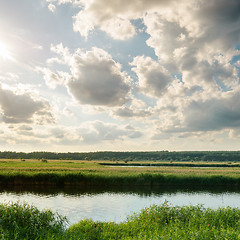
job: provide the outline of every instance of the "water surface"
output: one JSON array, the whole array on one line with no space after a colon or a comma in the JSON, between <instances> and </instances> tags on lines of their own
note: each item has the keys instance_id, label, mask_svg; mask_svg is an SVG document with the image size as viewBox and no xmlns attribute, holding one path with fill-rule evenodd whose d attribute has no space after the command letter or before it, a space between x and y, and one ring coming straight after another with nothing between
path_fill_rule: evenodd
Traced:
<instances>
[{"instance_id":1,"label":"water surface","mask_svg":"<svg viewBox=\"0 0 240 240\"><path fill-rule=\"evenodd\" d=\"M33 205L41 209L49 209L62 215L67 216L71 224L76 223L82 219L86 218L90 218L94 220L105 221L110 221L121 222L126 220L128 216L154 204L161 204L167 200L170 204L179 206L186 205L196 205L201 204L205 207L217 208L220 207L227 207L227 206L240 208L240 192L234 191L208 191L200 190L196 191L185 189L180 190L174 189L151 189L135 189L131 190L121 189L116 190L102 189L67 189L63 190L57 189L49 189L46 191L42 189L27 190L19 189L0 189L0 202L3 203L20 201Z\"/></svg>"}]
</instances>

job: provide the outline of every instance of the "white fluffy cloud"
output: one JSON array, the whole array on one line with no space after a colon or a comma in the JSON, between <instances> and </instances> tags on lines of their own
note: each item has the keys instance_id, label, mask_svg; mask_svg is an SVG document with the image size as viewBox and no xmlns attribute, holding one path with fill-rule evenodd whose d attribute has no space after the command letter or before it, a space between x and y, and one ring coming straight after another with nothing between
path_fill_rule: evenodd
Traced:
<instances>
[{"instance_id":1,"label":"white fluffy cloud","mask_svg":"<svg viewBox=\"0 0 240 240\"><path fill-rule=\"evenodd\" d=\"M161 11L144 15L144 22L150 35L147 44L153 48L161 63L166 67L174 74L182 74L182 80L190 86L199 85L204 88L215 88L221 86L221 84L229 86L236 83L236 71L229 63L233 56L239 53L233 49L239 41L240 31L240 22L239 11L240 5L239 1L234 0L230 2L222 0L220 1L191 1L181 2L177 9L169 8L168 14Z\"/></svg>"},{"instance_id":2,"label":"white fluffy cloud","mask_svg":"<svg viewBox=\"0 0 240 240\"><path fill-rule=\"evenodd\" d=\"M166 6L173 1L169 1L161 0L163 1L150 0L146 5L146 2L142 0L138 1L126 1L128 0L120 1L114 1L98 0L88 1L82 0L83 9L75 16L74 20L74 30L80 32L81 35L87 38L88 34L96 28L98 28L105 32L114 39L125 40L133 37L136 33L134 25L132 24L130 20L140 18L148 11L156 10L156 6L159 9Z\"/></svg>"},{"instance_id":3,"label":"white fluffy cloud","mask_svg":"<svg viewBox=\"0 0 240 240\"><path fill-rule=\"evenodd\" d=\"M50 12L64 4L74 4L73 30L81 35L74 33L75 38L79 37L79 45L75 42L68 48L60 44L51 46L51 51L59 56L47 60L49 67L62 66L64 70L69 67L68 74L52 69L42 68L45 82L53 91L57 85L66 86L69 94L81 105L80 110L87 107L88 111L82 111L85 125L81 123L79 128L73 131L76 142L80 141L88 143L126 139L141 135L134 127L141 125L143 120L148 127L144 130L154 133L154 139L165 139L171 136L186 137L210 132L229 131L231 136L239 136L239 128L240 124L239 115L239 63L234 61L238 59L240 34L240 0L185 0L181 1L171 0L135 0L131 1L123 0L110 1L104 0L47 0ZM59 130L54 129L59 142L71 138ZM134 129L122 127L120 121L130 121ZM74 107L70 109L73 116L77 118L76 110L79 105L73 102ZM125 60L122 56L127 52L127 46L132 48ZM118 46L126 48L122 53L118 52ZM119 121L119 125L107 123L110 121ZM103 40L107 39L107 46L101 46ZM97 114L91 109L102 109ZM92 121L94 117L101 119L100 121ZM88 122L86 115L92 117ZM75 49L79 46L87 49ZM145 49L136 49L142 45ZM101 120L106 116L106 123ZM94 37L88 37L92 32Z\"/></svg>"},{"instance_id":4,"label":"white fluffy cloud","mask_svg":"<svg viewBox=\"0 0 240 240\"><path fill-rule=\"evenodd\" d=\"M51 112L51 108L48 102L44 100L38 99L35 98L28 93L22 94L18 94L10 90L4 89L0 86L0 107L1 111L2 121L6 123L30 123L34 122L39 124L48 123L53 123L54 119Z\"/></svg>"},{"instance_id":5,"label":"white fluffy cloud","mask_svg":"<svg viewBox=\"0 0 240 240\"><path fill-rule=\"evenodd\" d=\"M51 4L48 5L48 9L52 12L55 12L56 8L56 6L55 5L51 3Z\"/></svg>"},{"instance_id":6,"label":"white fluffy cloud","mask_svg":"<svg viewBox=\"0 0 240 240\"><path fill-rule=\"evenodd\" d=\"M239 14L240 4L238 0L232 0L231 2L224 0L202 1L160 1L150 0L147 5L143 0L129 2L121 1L107 2L104 0L83 1L81 9L75 18L74 27L75 31L78 31L85 37L97 27L104 31L110 36L116 39L127 39L137 34L131 20L142 19L146 27L146 31L150 36L146 43L153 48L159 60L159 66L162 65L160 69L167 69L162 75L166 75L167 70L172 75L176 74L181 75L184 83L190 87L197 85L204 89L224 87L231 87L236 85L237 73L234 67L228 63L237 52L233 50L239 40L240 32L240 19ZM164 80L155 83L157 89L159 89L159 85L164 88ZM150 91L152 95L159 94L158 90L151 89ZM136 69L141 67L141 61L139 61L139 67L136 63ZM143 84L142 78L138 81Z\"/></svg>"},{"instance_id":7,"label":"white fluffy cloud","mask_svg":"<svg viewBox=\"0 0 240 240\"><path fill-rule=\"evenodd\" d=\"M240 121L240 101L239 103L240 95L239 88L238 90L221 93L213 97L209 97L208 99L199 99L195 100L191 98L186 99L184 102L177 104L173 102L173 107L175 104L175 109L171 112L171 106L166 105L166 109L162 108L161 113L161 117L154 122L155 126L155 130L153 136L153 138L157 139L166 137L166 134L182 137L197 136L205 132L220 132L225 130L229 132L230 136L234 136L239 131Z\"/></svg>"},{"instance_id":8,"label":"white fluffy cloud","mask_svg":"<svg viewBox=\"0 0 240 240\"><path fill-rule=\"evenodd\" d=\"M135 34L135 29L133 25L131 24L129 20L120 17L115 19L110 19L106 21L100 22L96 19L96 16L92 16L92 14L84 11L79 13L75 16L74 21L75 19L74 26L74 31L79 32L80 32L80 34L86 38L88 37L89 32L93 31L96 28L94 27L98 27L102 30L106 32L110 36L115 39L124 40L128 39L134 36ZM99 22L97 25L96 22Z\"/></svg>"},{"instance_id":9,"label":"white fluffy cloud","mask_svg":"<svg viewBox=\"0 0 240 240\"><path fill-rule=\"evenodd\" d=\"M112 57L104 50L97 48L93 48L89 51L85 51L78 49L74 54L70 56L68 50L58 45L58 46L52 48L55 52L59 54L63 57L63 61L70 66L71 74L67 78L66 85L70 94L81 104L86 104L98 106L107 106L111 107L116 106L121 106L130 100L131 96L130 92L131 88L131 80L125 73L121 71L121 65L112 59ZM58 80L58 76L50 72L52 76Z\"/></svg>"},{"instance_id":10,"label":"white fluffy cloud","mask_svg":"<svg viewBox=\"0 0 240 240\"><path fill-rule=\"evenodd\" d=\"M152 58L141 56L143 57L136 57L132 63L131 64L132 66L136 66L132 69L134 70L138 77L139 86L139 90L145 93L146 94L159 98L160 96L164 94L168 86L169 86L173 79L168 71L159 63L151 59Z\"/></svg>"},{"instance_id":11,"label":"white fluffy cloud","mask_svg":"<svg viewBox=\"0 0 240 240\"><path fill-rule=\"evenodd\" d=\"M47 68L42 68L38 67L37 66L36 71L39 72L43 74L43 78L45 81L46 85L53 89L56 88L57 85L63 85L65 80L68 78L69 74L65 72L60 71L56 72L54 72Z\"/></svg>"}]
</instances>

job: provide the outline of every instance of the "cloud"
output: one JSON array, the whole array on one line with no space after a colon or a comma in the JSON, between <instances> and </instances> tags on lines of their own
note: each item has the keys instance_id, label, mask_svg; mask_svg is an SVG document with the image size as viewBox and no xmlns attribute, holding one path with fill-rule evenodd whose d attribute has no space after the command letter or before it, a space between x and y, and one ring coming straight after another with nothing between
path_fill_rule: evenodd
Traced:
<instances>
[{"instance_id":1,"label":"cloud","mask_svg":"<svg viewBox=\"0 0 240 240\"><path fill-rule=\"evenodd\" d=\"M134 81L133 85L119 64L107 53L103 49L95 48L88 51L79 49L72 54L62 45L52 46L52 51L63 57L49 60L49 62L55 62L69 65L71 74L64 82L73 98L83 105L97 107L104 109L111 107L108 113L110 117L130 119L135 123L144 119L149 126L152 124L156 138L173 136L186 137L198 136L203 132L231 131L232 135L237 136L240 124L239 119L239 64L236 60L233 65L233 57L239 54L239 50L235 50L240 38L240 0L217 0L207 1L201 0L165 1L149 0L147 4L142 0L126 1L82 0L78 13L73 18L73 29L87 39L91 32L102 30L111 38L125 41L140 33L139 27L135 20L141 20L141 36L148 37L145 43L155 51L155 60L147 56L135 56L129 63ZM92 123L88 125L89 129L83 127L81 133L84 140L91 142L100 133L105 134L102 129L111 129L111 126ZM123 128L118 129L117 139L121 139ZM143 101L136 104L139 98Z\"/></svg>"},{"instance_id":2,"label":"cloud","mask_svg":"<svg viewBox=\"0 0 240 240\"><path fill-rule=\"evenodd\" d=\"M137 109L125 107L120 107L122 108L118 108L113 111L113 116L116 116L124 118L139 118L139 117L141 118L148 117L152 115L152 113L151 111L147 109L148 110L141 109Z\"/></svg>"},{"instance_id":3,"label":"cloud","mask_svg":"<svg viewBox=\"0 0 240 240\"><path fill-rule=\"evenodd\" d=\"M135 28L134 27L129 20L121 18L117 18L107 22L100 27L101 31L102 30L109 34L108 35L114 39L121 40L126 40L132 37L136 34Z\"/></svg>"},{"instance_id":4,"label":"cloud","mask_svg":"<svg viewBox=\"0 0 240 240\"><path fill-rule=\"evenodd\" d=\"M57 87L57 85L63 85L65 80L69 77L69 74L65 72L60 71L54 72L47 68L36 67L36 71L42 73L44 75L43 78L44 79L47 86L53 89Z\"/></svg>"},{"instance_id":5,"label":"cloud","mask_svg":"<svg viewBox=\"0 0 240 240\"><path fill-rule=\"evenodd\" d=\"M185 103L185 105L180 106L180 109L176 107L176 111L171 114L170 115L168 110L162 117L165 121L157 120L155 122L155 130L153 135L153 139L157 139L169 137L169 138L174 135L180 137L197 136L201 133L207 132L211 132L230 131L229 133L233 136L239 131L240 121L240 90L222 93L217 96L208 99L196 100L189 98Z\"/></svg>"},{"instance_id":6,"label":"cloud","mask_svg":"<svg viewBox=\"0 0 240 240\"><path fill-rule=\"evenodd\" d=\"M56 6L55 5L51 3L51 4L48 5L48 9L52 12L55 12L56 10Z\"/></svg>"},{"instance_id":7,"label":"cloud","mask_svg":"<svg viewBox=\"0 0 240 240\"><path fill-rule=\"evenodd\" d=\"M139 90L144 93L151 96L159 98L160 96L164 94L168 86L169 86L173 79L168 70L164 68L161 64L151 59L150 57L139 56L134 58L133 62L130 64L135 67L131 69L137 74L138 78Z\"/></svg>"},{"instance_id":8,"label":"cloud","mask_svg":"<svg viewBox=\"0 0 240 240\"><path fill-rule=\"evenodd\" d=\"M74 150L79 149L79 146L84 147L83 149L90 144L92 147L101 145L106 146L111 146L121 144L126 141L130 141L142 137L142 132L132 126L128 125L121 125L117 124L105 123L101 121L92 121L90 122L86 122L77 127L67 127L63 125L48 125L43 128L41 126L33 124L30 125L25 123L23 124L13 124L8 127L4 123L0 123L0 127L4 131L0 132L2 144L10 144L17 145L23 147L28 147L28 151L36 151L36 149L40 150L43 148L47 151L54 151L55 146L58 150L60 145L62 149L66 147L67 152L71 146Z\"/></svg>"},{"instance_id":9,"label":"cloud","mask_svg":"<svg viewBox=\"0 0 240 240\"><path fill-rule=\"evenodd\" d=\"M81 51L77 51L73 56L73 59L71 65L72 77L68 80L67 85L70 94L81 104L86 104L104 106L121 106L129 100L130 90L130 80L123 71L121 73L121 66L117 62L116 63L108 53L101 49L97 48L94 48L90 51L85 52Z\"/></svg>"},{"instance_id":10,"label":"cloud","mask_svg":"<svg viewBox=\"0 0 240 240\"><path fill-rule=\"evenodd\" d=\"M98 28L106 32L110 36L115 39L126 40L134 36L136 33L134 25L129 20L141 18L145 12L151 10L165 6L172 1L160 1L152 0L148 1L148 5L144 0L136 1L118 1L120 0L110 2L105 0L98 0L88 1L82 0L83 9L74 17L74 30L80 32L81 35L87 38L88 34L96 28Z\"/></svg>"},{"instance_id":11,"label":"cloud","mask_svg":"<svg viewBox=\"0 0 240 240\"><path fill-rule=\"evenodd\" d=\"M40 124L49 123L53 123L54 119L51 113L51 108L48 102L44 100L34 98L28 93L22 94L18 94L10 90L4 89L0 85L0 105L1 109L2 121L6 123L30 123L34 122Z\"/></svg>"},{"instance_id":12,"label":"cloud","mask_svg":"<svg viewBox=\"0 0 240 240\"><path fill-rule=\"evenodd\" d=\"M59 56L47 60L47 63L57 63L69 68L69 73L60 71L53 72L50 68L45 68L37 67L36 71L44 74L44 79L46 83L50 88L54 88L58 85L62 85L66 86L70 95L81 105L91 105L97 107L116 107L121 106L128 102L132 99L131 89L132 79L121 69L121 65L113 59L109 53L102 49L94 47L88 51L80 49L75 50L72 55L67 47L64 47L62 43L60 44L51 46L51 51L57 54Z\"/></svg>"},{"instance_id":13,"label":"cloud","mask_svg":"<svg viewBox=\"0 0 240 240\"><path fill-rule=\"evenodd\" d=\"M74 31L79 32L83 37L87 38L89 33L93 31L95 27L99 27L102 31L104 31L110 36L114 39L122 40L126 40L134 36L136 32L134 27L129 20L120 17L112 19L107 20L102 22L98 22L99 19L94 15L94 16L90 13L86 11L80 11L74 18L74 23L73 27Z\"/></svg>"},{"instance_id":14,"label":"cloud","mask_svg":"<svg viewBox=\"0 0 240 240\"><path fill-rule=\"evenodd\" d=\"M185 118L184 123L187 128L192 131L210 131L235 128L240 126L240 91L233 93L223 94L223 96L218 98L213 98L203 102L199 101L192 101L186 109L185 112Z\"/></svg>"},{"instance_id":15,"label":"cloud","mask_svg":"<svg viewBox=\"0 0 240 240\"><path fill-rule=\"evenodd\" d=\"M95 121L91 122L88 122L83 125L78 131L82 138L83 143L90 144L95 144L104 141L112 141L123 140L127 138L138 138L142 136L142 133L134 128L129 128L129 126L120 126L116 124L104 123L100 121Z\"/></svg>"},{"instance_id":16,"label":"cloud","mask_svg":"<svg viewBox=\"0 0 240 240\"><path fill-rule=\"evenodd\" d=\"M34 129L30 126L28 125L21 125L18 129L21 131L30 131Z\"/></svg>"},{"instance_id":17,"label":"cloud","mask_svg":"<svg viewBox=\"0 0 240 240\"><path fill-rule=\"evenodd\" d=\"M233 67L229 63L233 56L238 52L233 48L238 44L240 33L240 19L237 13L240 6L239 1L234 0L229 3L229 1L222 0L220 1L182 1L176 9L169 5L169 12L165 12L157 11L153 13L148 13L143 17L143 21L146 26L146 30L150 37L147 41L147 44L154 49L160 63L168 69L173 74L182 74L182 81L191 86L198 84L207 89L221 87L221 84L234 85L236 80L236 72Z\"/></svg>"},{"instance_id":18,"label":"cloud","mask_svg":"<svg viewBox=\"0 0 240 240\"><path fill-rule=\"evenodd\" d=\"M164 68L172 75L182 75L182 81L191 88L195 85L200 85L204 89L223 87L227 87L231 88L236 82L236 72L229 62L236 53L233 49L239 41L240 29L240 19L239 14L240 4L238 0L233 0L230 2L225 0L201 1L193 1L185 0L180 2L175 0L169 1L164 1L149 0L147 6L143 0L137 1L122 1L106 2L106 0L95 0L89 1L81 0L81 9L75 17L74 30L80 32L82 36L87 37L90 32L98 28L105 32L113 38L122 40L130 38L136 34L135 27L131 21L137 19L142 19L146 27L146 31L150 36L146 43L153 48L159 60L159 64ZM221 55L224 57L219 61ZM224 75L228 75L227 79ZM152 92L152 95L157 94Z\"/></svg>"},{"instance_id":19,"label":"cloud","mask_svg":"<svg viewBox=\"0 0 240 240\"><path fill-rule=\"evenodd\" d=\"M46 0L46 2L51 4L52 3L56 3L57 5L68 4L73 3L71 4L81 5L81 0Z\"/></svg>"},{"instance_id":20,"label":"cloud","mask_svg":"<svg viewBox=\"0 0 240 240\"><path fill-rule=\"evenodd\" d=\"M74 18L74 30L79 32L86 38L90 32L98 28L105 32L114 39L128 39L136 34L135 27L131 21L137 19L142 19L146 27L146 31L150 36L146 43L153 48L159 60L159 64L169 71L172 75L181 74L184 82L190 86L198 85L202 85L202 88L215 88L226 84L227 79L223 84L222 75L229 74L228 80L235 75L233 67L226 67L229 62L236 52L232 50L239 41L240 31L240 19L239 15L240 3L238 0L231 0L230 2L226 0L200 1L194 1L184 0L180 2L175 0L169 1L161 0L163 1L149 0L147 6L144 0L132 1L115 1L111 2L104 0L91 0L93 1L82 0L80 10ZM217 58L221 55L225 56L224 62L219 62Z\"/></svg>"}]
</instances>

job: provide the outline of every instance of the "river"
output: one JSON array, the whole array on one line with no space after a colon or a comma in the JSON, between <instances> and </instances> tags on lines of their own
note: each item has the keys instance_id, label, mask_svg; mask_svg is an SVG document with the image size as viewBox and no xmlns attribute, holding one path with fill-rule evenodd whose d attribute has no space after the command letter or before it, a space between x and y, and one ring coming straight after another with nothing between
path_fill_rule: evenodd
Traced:
<instances>
[{"instance_id":1,"label":"river","mask_svg":"<svg viewBox=\"0 0 240 240\"><path fill-rule=\"evenodd\" d=\"M240 208L240 191L207 190L209 191L202 190L176 189L164 189L160 188L156 189L132 189L128 190L124 189L72 189L48 189L47 191L44 189L18 189L0 189L0 202L3 203L20 201L22 203L24 202L37 207L40 209L49 209L62 215L66 216L69 220L70 225L79 221L85 218L90 218L94 220L122 222L130 215L154 204L160 204L167 201L172 205L176 205L180 206L185 205L196 205L201 204L205 207L215 208L228 206Z\"/></svg>"}]
</instances>

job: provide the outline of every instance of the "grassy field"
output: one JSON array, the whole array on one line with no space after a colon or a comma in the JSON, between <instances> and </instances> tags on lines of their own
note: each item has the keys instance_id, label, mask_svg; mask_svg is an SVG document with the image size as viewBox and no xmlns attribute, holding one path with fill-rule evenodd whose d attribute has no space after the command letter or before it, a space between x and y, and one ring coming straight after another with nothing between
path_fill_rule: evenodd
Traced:
<instances>
[{"instance_id":1,"label":"grassy field","mask_svg":"<svg viewBox=\"0 0 240 240\"><path fill-rule=\"evenodd\" d=\"M117 239L240 239L240 209L228 208L220 208L216 210L205 208L199 206L177 207L170 206L166 203L159 206L153 206L131 216L126 221L121 223L107 222L95 222L89 219L83 220L78 223L66 228L67 219L61 216L53 214L51 211L40 211L36 208L27 204L23 205L16 203L0 204L0 239L82 239L86 240ZM153 186L164 185L162 186L191 187L216 187L223 186L226 190L230 187L240 188L240 168L235 166L233 167L210 167L206 164L205 168L200 167L172 166L151 167L109 166L101 165L102 161L98 161L50 160L46 161L38 160L8 160L0 159L0 182L1 186L8 185L41 185L46 189L48 185L55 186L66 186L70 185L85 186L91 185L96 186Z\"/></svg>"},{"instance_id":2,"label":"grassy field","mask_svg":"<svg viewBox=\"0 0 240 240\"><path fill-rule=\"evenodd\" d=\"M0 162L0 184L4 185L15 184L13 185L29 184L60 185L84 185L88 184L93 185L146 185L163 185L186 186L194 185L206 187L207 186L218 186L222 185L229 186L240 187L240 167L217 167L208 167L210 163L205 163L206 167L167 166L135 167L126 166L125 167L100 165L104 162L96 161L82 161L48 160L47 162L40 160L6 160L2 159ZM147 162L147 164L151 164L151 162Z\"/></svg>"},{"instance_id":3,"label":"grassy field","mask_svg":"<svg viewBox=\"0 0 240 240\"><path fill-rule=\"evenodd\" d=\"M67 239L98 240L121 239L188 239L204 239L208 240L213 239L240 239L240 210L232 208L221 208L214 210L199 206L177 207L170 206L166 203L159 206L154 205L149 208L143 209L142 211L131 216L124 222L120 223L108 222L95 222L89 219L83 220L78 223L66 228L67 219L55 214L48 210L44 211L40 211L35 207L27 205L20 205L16 203L5 205L0 205L0 233L1 239Z\"/></svg>"}]
</instances>

